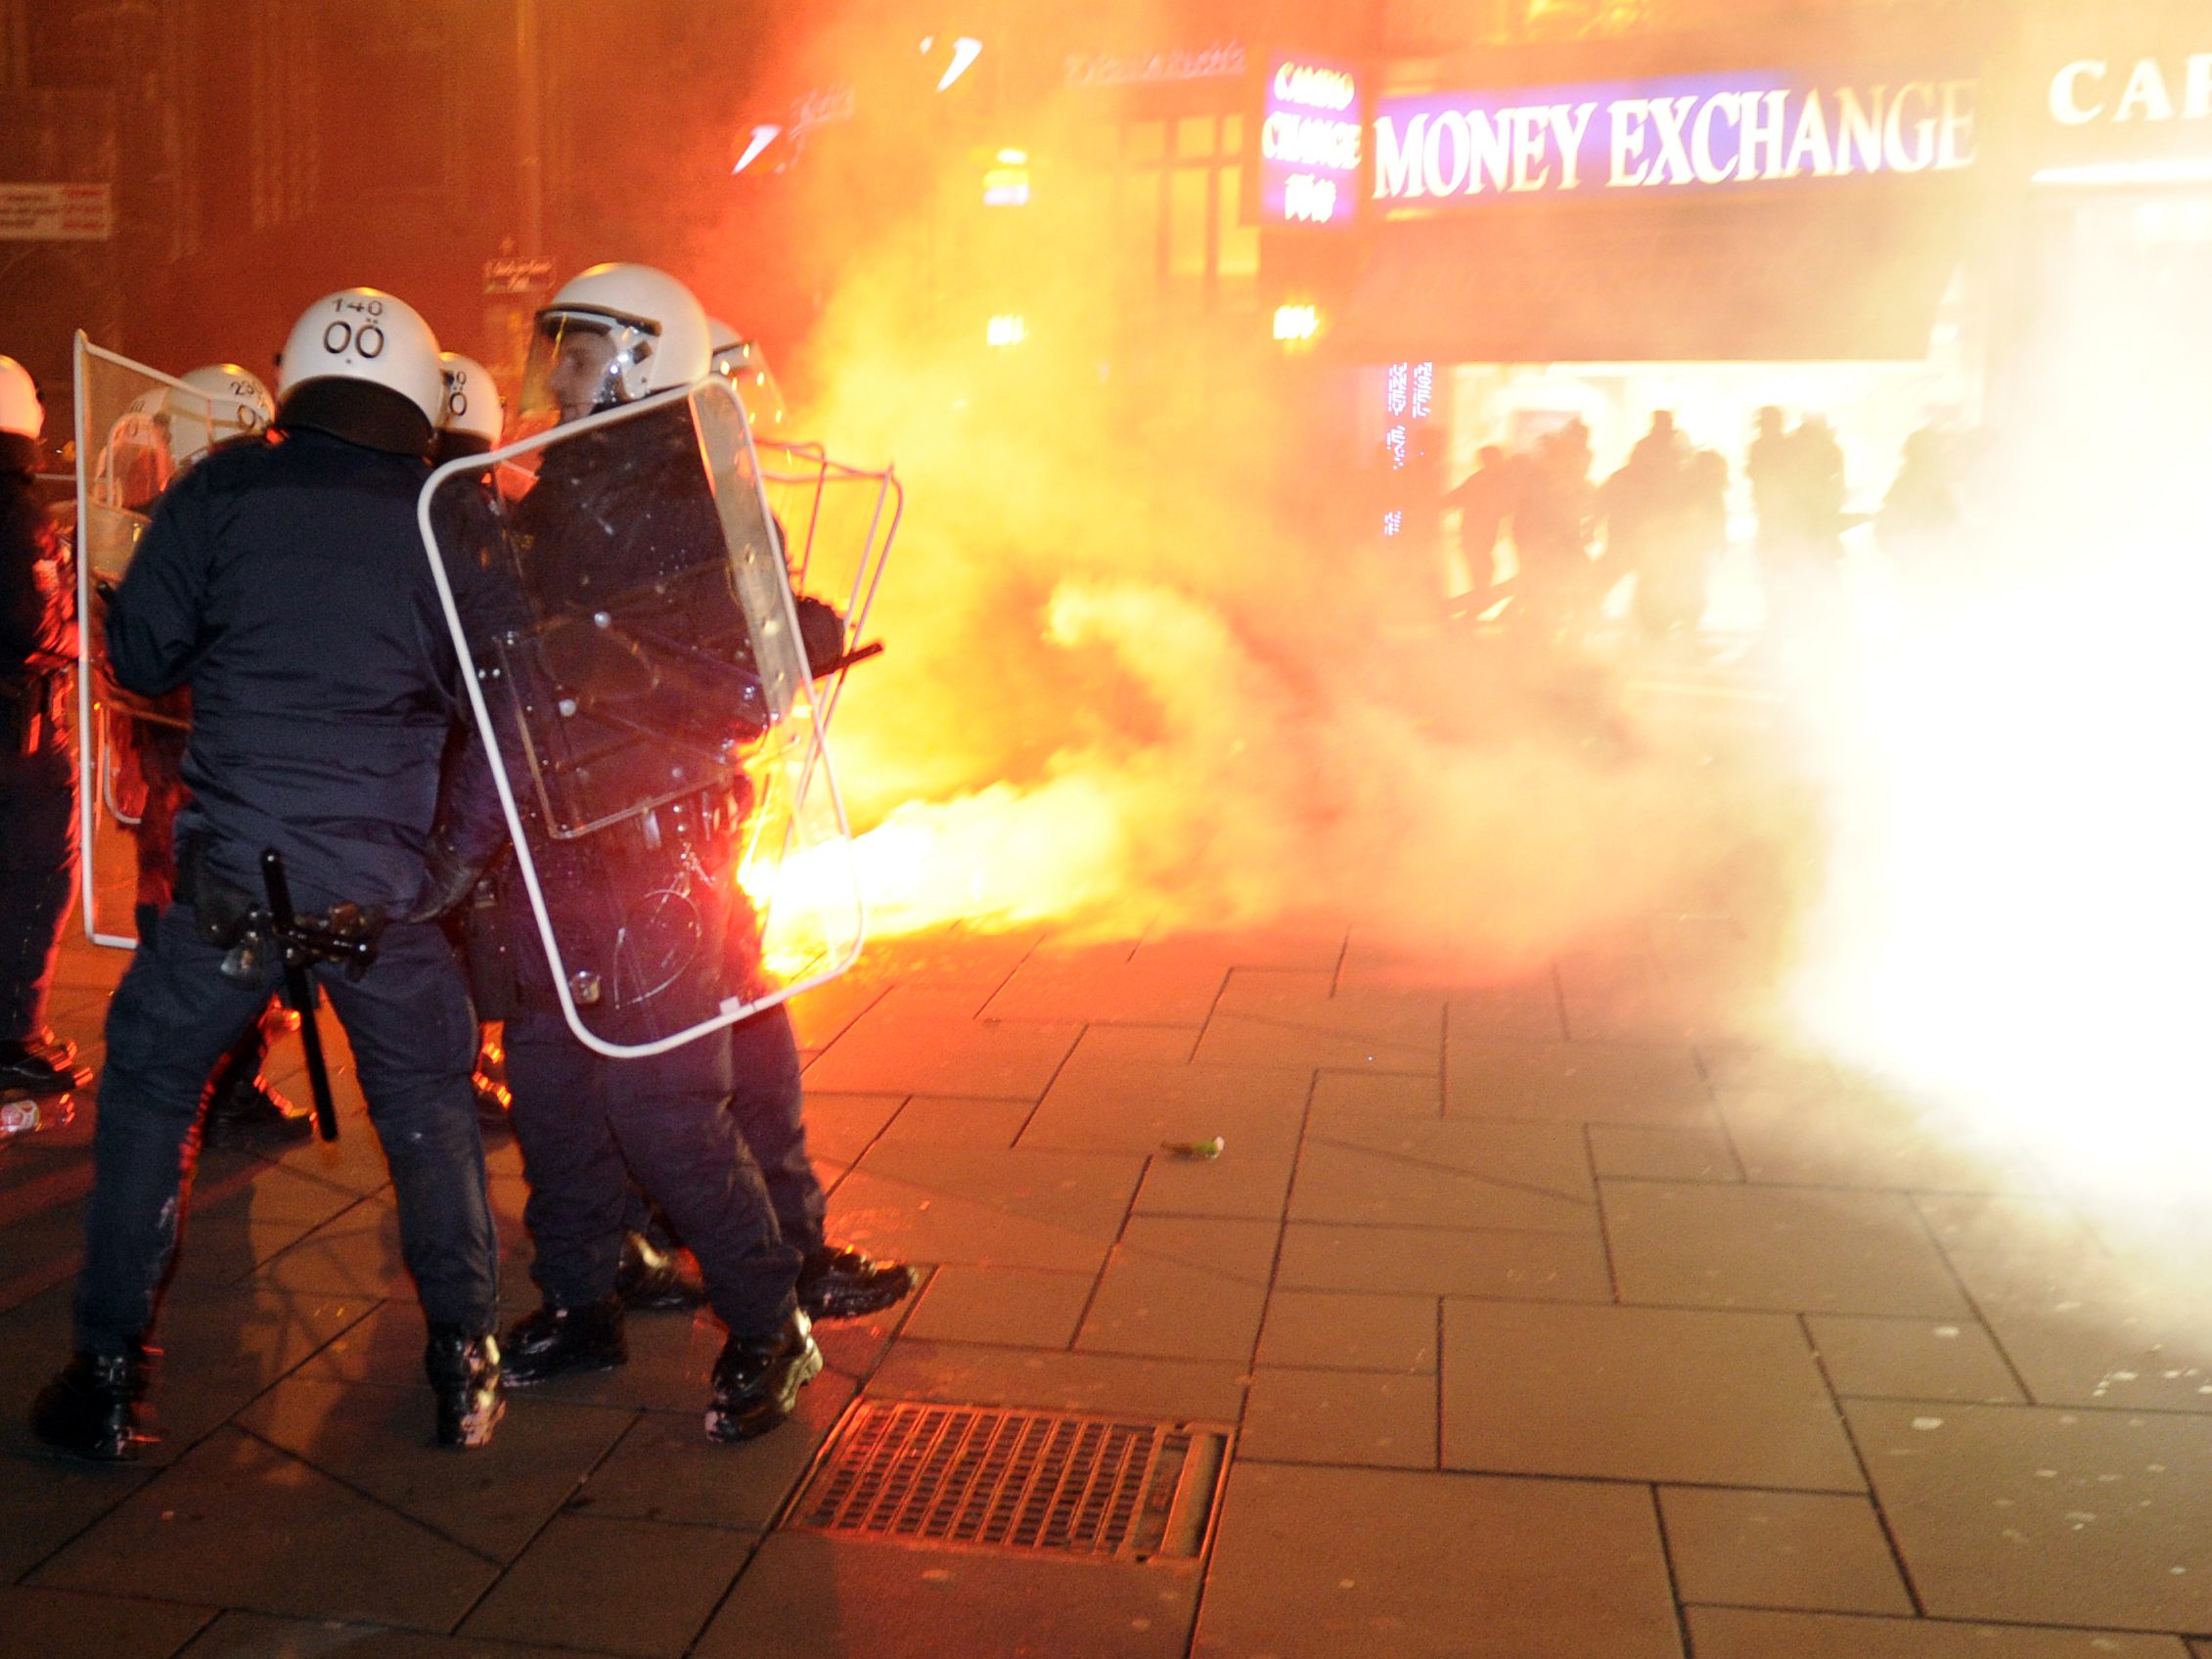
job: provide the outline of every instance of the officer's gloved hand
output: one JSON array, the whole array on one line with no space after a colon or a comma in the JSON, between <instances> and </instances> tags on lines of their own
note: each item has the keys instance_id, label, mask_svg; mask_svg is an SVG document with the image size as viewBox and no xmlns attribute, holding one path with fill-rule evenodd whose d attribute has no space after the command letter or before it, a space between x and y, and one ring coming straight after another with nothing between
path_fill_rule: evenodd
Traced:
<instances>
[{"instance_id":1,"label":"officer's gloved hand","mask_svg":"<svg viewBox=\"0 0 2212 1659\"><path fill-rule=\"evenodd\" d=\"M835 666L844 649L844 620L834 607L822 601L802 595L796 597L795 605L801 640L808 660L810 676L820 677Z\"/></svg>"},{"instance_id":2,"label":"officer's gloved hand","mask_svg":"<svg viewBox=\"0 0 2212 1659\"><path fill-rule=\"evenodd\" d=\"M488 866L488 859L468 857L456 844L454 838L441 830L433 833L426 852L426 874L422 889L401 919L411 923L434 921L459 906L468 896Z\"/></svg>"}]
</instances>

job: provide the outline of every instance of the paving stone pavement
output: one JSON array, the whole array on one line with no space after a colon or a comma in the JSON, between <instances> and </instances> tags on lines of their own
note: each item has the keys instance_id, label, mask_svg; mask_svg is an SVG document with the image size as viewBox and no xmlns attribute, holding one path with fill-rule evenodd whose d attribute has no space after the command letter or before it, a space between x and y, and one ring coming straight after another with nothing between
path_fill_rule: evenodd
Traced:
<instances>
[{"instance_id":1,"label":"paving stone pavement","mask_svg":"<svg viewBox=\"0 0 2212 1659\"><path fill-rule=\"evenodd\" d=\"M873 945L860 970L796 1006L834 1236L928 1268L921 1294L886 1318L823 1329L830 1366L791 1425L744 1449L705 1443L698 1416L719 1332L705 1317L635 1316L629 1366L518 1397L487 1453L435 1453L389 1190L339 1040L341 1145L203 1156L181 1266L162 1312L161 1447L130 1467L85 1467L44 1457L22 1424L29 1394L65 1355L94 1113L0 1149L0 1659L496 1659L560 1654L1331 1659L1352 1653L1547 1659L2196 1659L2212 1656L2212 1319L2100 1229L2025 1147L1969 1139L1828 1062L1761 1039L1750 996L1678 964L1725 957L1728 941L1659 923L1497 984L1471 984L1332 925L1098 942L950 931ZM1111 1561L857 1539L790 1524L817 1452L860 1405L897 1402L1041 1409L1225 1427L1234 1434L1203 1556ZM53 1015L98 1063L100 1023L121 956L70 943ZM531 1304L515 1149L490 1150L509 1308ZM291 1045L272 1069L301 1089Z\"/></svg>"}]
</instances>

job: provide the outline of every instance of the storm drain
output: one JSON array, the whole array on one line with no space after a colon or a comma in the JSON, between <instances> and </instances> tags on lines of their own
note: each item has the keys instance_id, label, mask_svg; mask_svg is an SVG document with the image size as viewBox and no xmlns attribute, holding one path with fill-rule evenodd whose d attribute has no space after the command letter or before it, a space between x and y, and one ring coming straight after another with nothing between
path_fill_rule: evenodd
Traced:
<instances>
[{"instance_id":1,"label":"storm drain","mask_svg":"<svg viewBox=\"0 0 2212 1659\"><path fill-rule=\"evenodd\" d=\"M788 1527L910 1542L1130 1560L1186 1559L1201 1555L1211 1529L1231 1435L1218 1425L1128 1420L1060 1412L866 1400L857 1405L825 1452L786 1523Z\"/></svg>"}]
</instances>

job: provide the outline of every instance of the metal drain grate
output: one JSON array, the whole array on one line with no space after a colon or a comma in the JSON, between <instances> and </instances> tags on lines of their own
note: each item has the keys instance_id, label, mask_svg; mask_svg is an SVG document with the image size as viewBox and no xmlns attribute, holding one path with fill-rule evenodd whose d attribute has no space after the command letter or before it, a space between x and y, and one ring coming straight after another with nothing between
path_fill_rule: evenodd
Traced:
<instances>
[{"instance_id":1,"label":"metal drain grate","mask_svg":"<svg viewBox=\"0 0 2212 1659\"><path fill-rule=\"evenodd\" d=\"M1210 1535L1230 1431L1214 1425L1114 1419L1060 1412L867 1400L857 1405L826 1450L786 1525L797 1529L997 1549L1149 1560L1196 1558Z\"/></svg>"}]
</instances>

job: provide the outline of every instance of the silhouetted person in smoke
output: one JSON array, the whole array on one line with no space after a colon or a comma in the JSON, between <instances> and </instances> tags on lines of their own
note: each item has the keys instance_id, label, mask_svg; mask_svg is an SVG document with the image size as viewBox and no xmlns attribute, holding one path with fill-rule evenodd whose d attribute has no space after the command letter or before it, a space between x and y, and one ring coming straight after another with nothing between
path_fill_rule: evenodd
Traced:
<instances>
[{"instance_id":1,"label":"silhouetted person in smoke","mask_svg":"<svg viewBox=\"0 0 2212 1659\"><path fill-rule=\"evenodd\" d=\"M1487 445L1478 450L1476 471L1444 497L1445 504L1460 510L1460 547L1472 583L1471 593L1477 601L1483 600L1497 583L1496 546L1502 529L1515 512L1525 470L1518 458L1509 457L1501 446Z\"/></svg>"},{"instance_id":2,"label":"silhouetted person in smoke","mask_svg":"<svg viewBox=\"0 0 2212 1659\"><path fill-rule=\"evenodd\" d=\"M1914 432L1905 442L1900 470L1875 518L1883 549L1897 564L1900 575L1908 579L1928 578L1944 560L1946 545L1956 538L1960 525L1961 443L1957 434L1932 424Z\"/></svg>"},{"instance_id":3,"label":"silhouetted person in smoke","mask_svg":"<svg viewBox=\"0 0 2212 1659\"><path fill-rule=\"evenodd\" d=\"M1589 473L1591 454L1587 427L1577 419L1543 438L1532 457L1513 518L1514 541L1521 568L1515 583L1517 609L1524 623L1551 638L1573 637L1585 626L1597 595L1596 573L1588 555L1589 528L1597 501Z\"/></svg>"},{"instance_id":4,"label":"silhouetted person in smoke","mask_svg":"<svg viewBox=\"0 0 2212 1659\"><path fill-rule=\"evenodd\" d=\"M1797 498L1806 554L1822 566L1831 568L1840 562L1842 552L1840 536L1849 523L1844 509L1846 490L1844 460L1840 447L1825 417L1809 413L1791 432L1788 439L1789 477Z\"/></svg>"},{"instance_id":5,"label":"silhouetted person in smoke","mask_svg":"<svg viewBox=\"0 0 2212 1659\"><path fill-rule=\"evenodd\" d=\"M1757 412L1753 438L1746 453L1745 473L1751 487L1757 526L1757 549L1760 562L1770 576L1795 562L1803 533L1791 482L1788 439L1782 409L1768 405Z\"/></svg>"},{"instance_id":6,"label":"silhouetted person in smoke","mask_svg":"<svg viewBox=\"0 0 2212 1659\"><path fill-rule=\"evenodd\" d=\"M1670 412L1658 411L1623 468L1607 480L1600 498L1607 522L1607 577L1636 574L1635 615L1640 630L1654 640L1693 631L1703 609L1705 567L1714 552L1716 508L1721 537L1725 539L1726 464L1719 459L1719 483L1715 489L1707 452L1694 452L1676 426Z\"/></svg>"}]
</instances>

